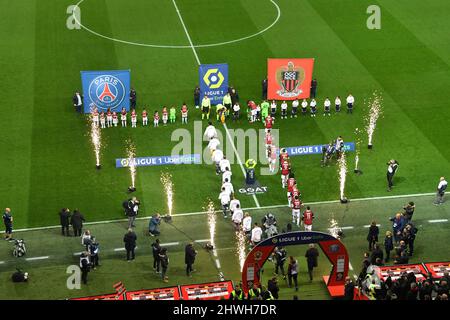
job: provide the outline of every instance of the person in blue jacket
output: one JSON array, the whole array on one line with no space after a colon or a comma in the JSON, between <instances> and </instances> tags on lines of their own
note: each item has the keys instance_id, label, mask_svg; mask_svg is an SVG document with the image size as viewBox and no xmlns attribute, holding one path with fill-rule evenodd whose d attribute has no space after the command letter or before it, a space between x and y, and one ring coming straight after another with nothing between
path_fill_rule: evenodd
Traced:
<instances>
[{"instance_id":1,"label":"person in blue jacket","mask_svg":"<svg viewBox=\"0 0 450 320\"><path fill-rule=\"evenodd\" d=\"M394 240L398 243L400 241L402 234L404 228L406 224L406 220L405 219L401 213L397 213L395 217L391 218L390 221L392 221L393 233Z\"/></svg>"}]
</instances>

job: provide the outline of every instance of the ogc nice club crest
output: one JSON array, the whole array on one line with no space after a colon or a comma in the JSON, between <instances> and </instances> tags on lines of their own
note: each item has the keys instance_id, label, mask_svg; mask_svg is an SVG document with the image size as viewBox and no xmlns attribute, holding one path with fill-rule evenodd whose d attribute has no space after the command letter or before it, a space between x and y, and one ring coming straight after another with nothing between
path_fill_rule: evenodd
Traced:
<instances>
[{"instance_id":1,"label":"ogc nice club crest","mask_svg":"<svg viewBox=\"0 0 450 320\"><path fill-rule=\"evenodd\" d=\"M298 97L303 91L299 88L305 79L305 70L301 67L295 66L293 62L289 61L287 65L277 68L276 73L276 79L279 86L277 93L280 97L287 98Z\"/></svg>"}]
</instances>

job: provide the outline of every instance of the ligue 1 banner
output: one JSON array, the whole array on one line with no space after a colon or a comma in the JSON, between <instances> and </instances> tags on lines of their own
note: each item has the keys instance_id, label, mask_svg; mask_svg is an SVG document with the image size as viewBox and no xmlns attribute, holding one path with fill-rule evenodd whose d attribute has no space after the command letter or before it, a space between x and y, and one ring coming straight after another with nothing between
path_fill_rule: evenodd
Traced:
<instances>
[{"instance_id":1,"label":"ligue 1 banner","mask_svg":"<svg viewBox=\"0 0 450 320\"><path fill-rule=\"evenodd\" d=\"M215 105L221 103L228 90L228 64L204 64L199 66L199 80L201 93L199 98L202 99L205 95L209 97L212 105Z\"/></svg>"},{"instance_id":2,"label":"ligue 1 banner","mask_svg":"<svg viewBox=\"0 0 450 320\"><path fill-rule=\"evenodd\" d=\"M129 97L130 87L130 70L115 70L113 71L81 71L81 75L84 101L84 113L90 113L93 106L96 106L99 111L106 111L109 109L112 111L119 111L124 107L128 112L130 105Z\"/></svg>"},{"instance_id":3,"label":"ligue 1 banner","mask_svg":"<svg viewBox=\"0 0 450 320\"><path fill-rule=\"evenodd\" d=\"M268 100L291 100L309 98L310 94L310 87L312 79L314 60L312 57L307 59L268 59Z\"/></svg>"}]
</instances>

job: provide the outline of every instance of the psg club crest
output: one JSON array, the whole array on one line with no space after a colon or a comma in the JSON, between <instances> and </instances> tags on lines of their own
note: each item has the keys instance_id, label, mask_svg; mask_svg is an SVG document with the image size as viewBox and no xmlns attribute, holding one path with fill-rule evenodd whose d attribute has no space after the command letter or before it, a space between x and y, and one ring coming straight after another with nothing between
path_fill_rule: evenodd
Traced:
<instances>
[{"instance_id":1,"label":"psg club crest","mask_svg":"<svg viewBox=\"0 0 450 320\"><path fill-rule=\"evenodd\" d=\"M112 71L81 71L81 75L83 88L84 102L84 113L90 113L93 105L95 105L100 111L106 111L109 109L112 111L120 111L123 107L129 112L129 105L130 105L128 97L130 90L130 70L114 70Z\"/></svg>"},{"instance_id":2,"label":"psg club crest","mask_svg":"<svg viewBox=\"0 0 450 320\"><path fill-rule=\"evenodd\" d=\"M268 59L268 100L291 100L309 98L310 92L310 86L312 78L314 59L310 58L306 59Z\"/></svg>"},{"instance_id":3,"label":"psg club crest","mask_svg":"<svg viewBox=\"0 0 450 320\"><path fill-rule=\"evenodd\" d=\"M99 108L105 110L109 108L112 110L119 108L125 98L126 94L125 87L123 83L116 77L111 75L102 75L95 78L91 83L89 87L89 97L93 103Z\"/></svg>"},{"instance_id":4,"label":"psg club crest","mask_svg":"<svg viewBox=\"0 0 450 320\"><path fill-rule=\"evenodd\" d=\"M299 87L301 83L305 80L305 73L304 69L298 66L295 66L293 62L289 60L287 66L283 66L277 69L276 76L277 81L281 89L276 92L280 97L287 98L295 97L299 95L303 92Z\"/></svg>"}]
</instances>

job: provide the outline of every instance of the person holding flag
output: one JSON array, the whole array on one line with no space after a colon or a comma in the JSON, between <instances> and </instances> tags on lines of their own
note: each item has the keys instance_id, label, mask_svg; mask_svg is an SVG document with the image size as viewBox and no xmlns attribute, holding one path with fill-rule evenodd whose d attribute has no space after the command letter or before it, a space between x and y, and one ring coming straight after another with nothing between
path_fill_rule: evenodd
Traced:
<instances>
[{"instance_id":1,"label":"person holding flag","mask_svg":"<svg viewBox=\"0 0 450 320\"><path fill-rule=\"evenodd\" d=\"M202 104L201 102L202 108L202 121L206 115L207 120L208 118L209 120L211 104L209 97L205 95L202 100Z\"/></svg>"}]
</instances>

